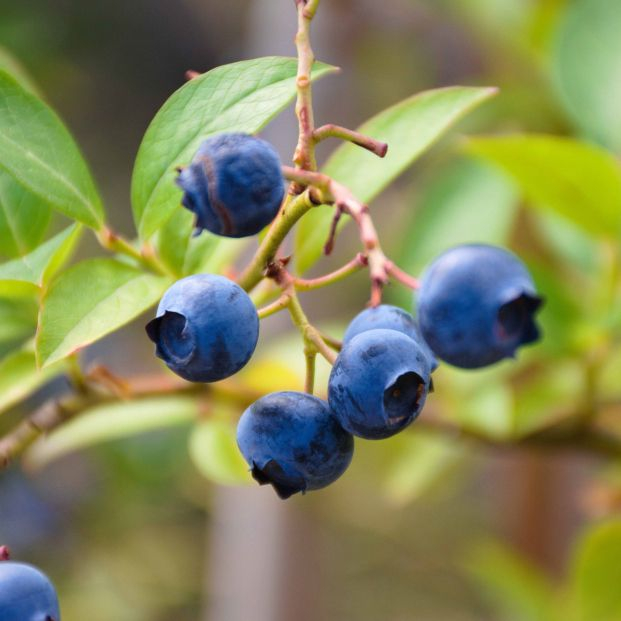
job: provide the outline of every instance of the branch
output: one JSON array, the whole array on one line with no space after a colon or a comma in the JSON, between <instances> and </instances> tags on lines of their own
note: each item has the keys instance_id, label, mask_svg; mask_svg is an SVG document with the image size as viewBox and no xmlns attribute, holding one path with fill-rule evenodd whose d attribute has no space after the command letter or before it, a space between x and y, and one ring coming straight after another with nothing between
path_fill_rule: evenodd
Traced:
<instances>
[{"instance_id":1,"label":"branch","mask_svg":"<svg viewBox=\"0 0 621 621\"><path fill-rule=\"evenodd\" d=\"M621 439L596 428L590 428L584 429L581 425L572 423L572 421L581 420L582 414L572 414L556 425L517 439L495 439L473 429L464 428L442 420L421 417L415 424L416 428L462 440L471 441L491 449L500 450L532 449L541 450L552 450L560 452L580 452L606 458L618 459L621 455Z\"/></svg>"},{"instance_id":2,"label":"branch","mask_svg":"<svg viewBox=\"0 0 621 621\"><path fill-rule=\"evenodd\" d=\"M237 280L238 284L247 291L253 289L262 279L269 264L273 262L280 246L286 236L299 219L316 204L311 200L309 192L305 192L290 201L286 201L277 217L272 224L267 234L250 263L244 270Z\"/></svg>"},{"instance_id":3,"label":"branch","mask_svg":"<svg viewBox=\"0 0 621 621\"><path fill-rule=\"evenodd\" d=\"M313 131L313 137L316 144L328 138L332 137L341 139L350 142L367 150L382 158L386 155L388 148L387 144L379 141L355 131L344 127L332 124L327 124Z\"/></svg>"},{"instance_id":4,"label":"branch","mask_svg":"<svg viewBox=\"0 0 621 621\"><path fill-rule=\"evenodd\" d=\"M318 5L318 0L297 3L298 19L298 29L295 39L298 57L298 68L296 81L298 94L295 111L298 119L299 132L298 143L296 147L293 159L296 166L301 169L316 170L314 130L314 119L312 101L311 70L315 59L310 41L310 26Z\"/></svg>"},{"instance_id":5,"label":"branch","mask_svg":"<svg viewBox=\"0 0 621 621\"><path fill-rule=\"evenodd\" d=\"M190 383L168 375L137 377L124 382L127 387L127 398L118 395L118 393L90 385L86 391L68 396L62 399L54 398L47 401L0 439L0 469L6 468L14 458L21 454L41 436L47 434L73 418L96 406L125 401L129 398L141 398L182 393L187 394L210 395L233 400L246 407L261 396L255 391L249 391L231 379L209 385ZM97 373L102 374L99 367Z\"/></svg>"},{"instance_id":6,"label":"branch","mask_svg":"<svg viewBox=\"0 0 621 621\"><path fill-rule=\"evenodd\" d=\"M326 275L312 279L294 278L294 287L299 291L308 291L316 289L338 282L355 273L368 265L367 257L361 253L357 253L356 257L340 268Z\"/></svg>"},{"instance_id":7,"label":"branch","mask_svg":"<svg viewBox=\"0 0 621 621\"><path fill-rule=\"evenodd\" d=\"M314 390L315 376L315 367L317 351L313 348L305 348L306 369L305 384L305 391L309 394L313 394Z\"/></svg>"},{"instance_id":8,"label":"branch","mask_svg":"<svg viewBox=\"0 0 621 621\"><path fill-rule=\"evenodd\" d=\"M123 237L104 225L96 234L97 239L102 247L109 251L125 255L133 259L142 266L146 268L150 271L158 275L162 275L175 276L159 259L151 247L147 243L141 251L135 248Z\"/></svg>"},{"instance_id":9,"label":"branch","mask_svg":"<svg viewBox=\"0 0 621 621\"><path fill-rule=\"evenodd\" d=\"M420 283L418 279L411 276L399 268L393 263L389 262L386 267L388 274L397 281L409 288L413 290L417 290L420 286Z\"/></svg>"},{"instance_id":10,"label":"branch","mask_svg":"<svg viewBox=\"0 0 621 621\"><path fill-rule=\"evenodd\" d=\"M289 293L283 293L278 299L264 307L260 308L257 312L259 319L263 319L277 313L282 310L288 307L290 299Z\"/></svg>"},{"instance_id":11,"label":"branch","mask_svg":"<svg viewBox=\"0 0 621 621\"><path fill-rule=\"evenodd\" d=\"M388 282L389 276L387 266L392 265L382 251L376 229L368 211L368 207L359 202L348 188L325 174L312 171L302 171L289 167L283 166L282 170L285 178L305 186L312 186L318 194L317 199L323 203L334 204L337 210L335 220L342 212L350 215L358 227L360 237L368 263L371 282L371 295L370 306L376 306L381 303L383 286ZM337 225L333 222L333 233Z\"/></svg>"}]
</instances>

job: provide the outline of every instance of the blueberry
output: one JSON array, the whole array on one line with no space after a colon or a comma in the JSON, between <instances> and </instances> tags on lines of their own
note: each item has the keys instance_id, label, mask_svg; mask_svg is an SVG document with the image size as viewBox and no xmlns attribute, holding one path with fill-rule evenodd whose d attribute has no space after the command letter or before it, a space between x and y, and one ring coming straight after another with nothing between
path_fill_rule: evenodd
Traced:
<instances>
[{"instance_id":1,"label":"blueberry","mask_svg":"<svg viewBox=\"0 0 621 621\"><path fill-rule=\"evenodd\" d=\"M359 313L350 323L343 337L343 344L347 344L352 338L365 331L373 329L391 329L402 333L414 340L428 355L432 372L436 369L438 364L432 352L422 337L415 320L411 315L401 308L390 305L381 305L376 307L366 309Z\"/></svg>"},{"instance_id":2,"label":"blueberry","mask_svg":"<svg viewBox=\"0 0 621 621\"><path fill-rule=\"evenodd\" d=\"M1 560L0 565L0 620L5 621L60 621L60 614L58 600L54 587L48 578L36 568L30 565L6 560Z\"/></svg>"},{"instance_id":3,"label":"blueberry","mask_svg":"<svg viewBox=\"0 0 621 621\"><path fill-rule=\"evenodd\" d=\"M266 395L251 405L240 418L237 431L237 443L245 459L251 468L254 479L261 484L271 484L280 498L287 498L295 493L324 488L342 475L350 463L353 455L353 437L341 428L326 402L310 394L295 392L277 392Z\"/></svg>"},{"instance_id":4,"label":"blueberry","mask_svg":"<svg viewBox=\"0 0 621 621\"><path fill-rule=\"evenodd\" d=\"M180 279L166 291L157 309L156 318L146 325L147 336L156 344L156 355L165 361L170 369L185 379L197 382L214 382L233 375L245 365L253 354L258 339L259 321L255 307L245 291L229 279L217 275L199 274Z\"/></svg>"},{"instance_id":5,"label":"blueberry","mask_svg":"<svg viewBox=\"0 0 621 621\"><path fill-rule=\"evenodd\" d=\"M473 244L458 246L443 253L425 270L417 296L418 318L423 336L435 354L452 365L464 368L476 368L486 366L508 357L513 357L519 346L537 341L539 333L533 317L543 302L537 294L531 277L523 263L510 252L494 246Z\"/></svg>"},{"instance_id":6,"label":"blueberry","mask_svg":"<svg viewBox=\"0 0 621 621\"><path fill-rule=\"evenodd\" d=\"M176 182L185 191L181 203L195 215L197 234L204 229L218 235L238 238L257 234L275 218L284 196L284 183L279 156L275 150L268 142L250 135L238 133L226 133L207 139L200 146L190 165L181 171Z\"/></svg>"},{"instance_id":7,"label":"blueberry","mask_svg":"<svg viewBox=\"0 0 621 621\"><path fill-rule=\"evenodd\" d=\"M401 332L385 329L375 329L360 333L345 344L336 361L329 378L328 401L343 428L353 434L368 439L379 439L389 437L400 431L412 422L419 415L429 391L431 366L426 350L419 344Z\"/></svg>"}]
</instances>

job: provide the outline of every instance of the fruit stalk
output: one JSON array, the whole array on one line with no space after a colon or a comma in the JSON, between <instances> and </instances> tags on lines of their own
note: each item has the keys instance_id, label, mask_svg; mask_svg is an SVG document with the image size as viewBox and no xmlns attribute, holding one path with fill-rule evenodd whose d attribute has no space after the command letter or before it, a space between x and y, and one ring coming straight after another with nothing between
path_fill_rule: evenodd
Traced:
<instances>
[{"instance_id":1,"label":"fruit stalk","mask_svg":"<svg viewBox=\"0 0 621 621\"><path fill-rule=\"evenodd\" d=\"M273 261L282 242L291 229L300 218L315 205L311 199L309 192L304 192L291 200L286 200L280 211L251 261L238 278L237 283L244 289L249 292L264 278L267 267Z\"/></svg>"},{"instance_id":2,"label":"fruit stalk","mask_svg":"<svg viewBox=\"0 0 621 621\"><path fill-rule=\"evenodd\" d=\"M358 253L352 260L340 268L323 276L311 279L295 278L294 283L296 290L301 291L309 291L320 288L340 281L357 272L368 265L367 257L363 253Z\"/></svg>"},{"instance_id":3,"label":"fruit stalk","mask_svg":"<svg viewBox=\"0 0 621 621\"><path fill-rule=\"evenodd\" d=\"M335 216L330 236L326 244L326 254L332 249L339 219L343 213L349 215L357 225L360 238L368 264L371 281L371 293L370 306L376 306L381 303L382 293L382 288L388 281L391 268L394 272L394 266L383 253L377 232L367 206L359 202L347 187L339 183L327 175L313 171L302 171L291 167L283 166L283 174L286 179L311 188L311 197L317 202L335 205L336 209ZM404 273L398 270L399 275Z\"/></svg>"},{"instance_id":4,"label":"fruit stalk","mask_svg":"<svg viewBox=\"0 0 621 621\"><path fill-rule=\"evenodd\" d=\"M313 394L314 390L315 376L315 371L316 357L317 353L315 348L309 348L305 347L306 372L305 379L305 391L309 394Z\"/></svg>"}]
</instances>

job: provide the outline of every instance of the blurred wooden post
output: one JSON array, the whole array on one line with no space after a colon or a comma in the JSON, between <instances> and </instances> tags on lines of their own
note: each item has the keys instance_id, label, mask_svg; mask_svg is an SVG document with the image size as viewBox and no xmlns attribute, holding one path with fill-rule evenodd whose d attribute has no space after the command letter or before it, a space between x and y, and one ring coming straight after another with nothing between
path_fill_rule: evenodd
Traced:
<instances>
[{"instance_id":1,"label":"blurred wooden post","mask_svg":"<svg viewBox=\"0 0 621 621\"><path fill-rule=\"evenodd\" d=\"M258 488L217 488L213 505L214 511L209 522L207 583L205 587L206 603L204 621L274 621L278 620L279 590L283 588L282 553L285 543L283 538L286 507L270 490Z\"/></svg>"},{"instance_id":2,"label":"blurred wooden post","mask_svg":"<svg viewBox=\"0 0 621 621\"><path fill-rule=\"evenodd\" d=\"M213 513L208 524L207 565L203 621L315 621L322 618L319 560L314 525L295 500L280 501L271 489L257 488L217 489L213 504ZM297 18L293 0L254 0L248 4L246 50L242 56L247 58L274 55L292 56L296 53L293 41ZM313 26L313 46L318 58L345 66L349 64L348 28L354 12L341 9L346 3L325 0L321 6ZM335 91L320 88L313 96L318 119L320 123L337 121L346 118L350 103L343 93L347 93L347 74L343 74ZM284 161L289 161L297 140L297 122L292 110L274 120L261 135L272 142L280 152Z\"/></svg>"}]
</instances>

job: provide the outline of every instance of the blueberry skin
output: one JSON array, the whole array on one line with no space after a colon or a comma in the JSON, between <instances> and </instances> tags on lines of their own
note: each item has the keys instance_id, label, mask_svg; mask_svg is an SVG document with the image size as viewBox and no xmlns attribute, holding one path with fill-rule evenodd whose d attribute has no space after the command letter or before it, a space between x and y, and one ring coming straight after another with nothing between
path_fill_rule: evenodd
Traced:
<instances>
[{"instance_id":1,"label":"blueberry skin","mask_svg":"<svg viewBox=\"0 0 621 621\"><path fill-rule=\"evenodd\" d=\"M489 365L508 357L513 357L518 347L535 341L541 336L533 319L543 300L537 295L532 279L525 266L517 257L504 249L492 246L472 244L455 247L440 255L424 272L417 296L418 318L423 336L435 354L441 359L455 366L465 368L477 368Z\"/></svg>"},{"instance_id":2,"label":"blueberry skin","mask_svg":"<svg viewBox=\"0 0 621 621\"><path fill-rule=\"evenodd\" d=\"M373 329L391 329L402 333L414 340L428 355L432 372L437 368L438 364L431 350L423 338L413 316L399 307L384 304L376 307L367 308L358 314L350 323L343 337L343 344L347 344L352 338L365 331Z\"/></svg>"},{"instance_id":3,"label":"blueberry skin","mask_svg":"<svg viewBox=\"0 0 621 621\"><path fill-rule=\"evenodd\" d=\"M329 405L344 429L357 436L368 439L380 439L390 437L403 429L415 419L422 409L430 389L431 365L425 349L401 332L385 329L376 329L363 332L352 338L342 349L334 365L329 379L328 396Z\"/></svg>"},{"instance_id":4,"label":"blueberry skin","mask_svg":"<svg viewBox=\"0 0 621 621\"><path fill-rule=\"evenodd\" d=\"M240 418L237 430L237 441L240 451L251 468L253 478L261 484L271 484L280 498L285 499L296 493L323 488L338 479L350 464L353 454L353 437L341 428L326 402L307 393L286 391L268 394L251 405Z\"/></svg>"},{"instance_id":5,"label":"blueberry skin","mask_svg":"<svg viewBox=\"0 0 621 621\"><path fill-rule=\"evenodd\" d=\"M200 146L190 165L181 171L175 183L184 190L182 205L196 215L196 234L205 229L217 235L238 238L257 234L276 217L284 196L284 183L279 156L275 150L268 142L247 134L227 133L207 139Z\"/></svg>"},{"instance_id":6,"label":"blueberry skin","mask_svg":"<svg viewBox=\"0 0 621 621\"><path fill-rule=\"evenodd\" d=\"M219 275L199 274L181 279L172 285L165 293L157 309L156 318L147 324L146 331L149 337L156 345L156 355L164 361L170 369L186 380L197 382L213 382L229 377L241 369L251 357L257 344L259 329L259 319L254 305L244 290L231 280Z\"/></svg>"},{"instance_id":7,"label":"blueberry skin","mask_svg":"<svg viewBox=\"0 0 621 621\"><path fill-rule=\"evenodd\" d=\"M1 561L0 566L0 620L5 621L61 621L57 596L54 588L49 579L41 572L31 565L9 561Z\"/></svg>"}]
</instances>

